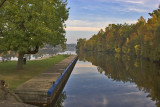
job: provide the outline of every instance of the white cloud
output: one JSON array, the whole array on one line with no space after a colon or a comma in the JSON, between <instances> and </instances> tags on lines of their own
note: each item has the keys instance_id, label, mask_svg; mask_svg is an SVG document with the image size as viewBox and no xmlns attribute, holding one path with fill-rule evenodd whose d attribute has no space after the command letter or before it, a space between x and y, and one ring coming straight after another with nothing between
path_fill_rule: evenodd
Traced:
<instances>
[{"instance_id":1,"label":"white cloud","mask_svg":"<svg viewBox=\"0 0 160 107\"><path fill-rule=\"evenodd\" d=\"M90 21L84 20L86 21L80 20L69 20L66 22L67 26L66 30L69 31L92 31L97 32L101 29L103 29L107 26L109 26L107 25L114 22L110 22L99 20L95 22L96 21Z\"/></svg>"},{"instance_id":2,"label":"white cloud","mask_svg":"<svg viewBox=\"0 0 160 107\"><path fill-rule=\"evenodd\" d=\"M90 63L79 63L74 66L76 67L95 67L95 68L97 67L93 65Z\"/></svg>"},{"instance_id":3,"label":"white cloud","mask_svg":"<svg viewBox=\"0 0 160 107\"><path fill-rule=\"evenodd\" d=\"M146 0L95 0L93 1L104 2L115 2L113 3L118 2L124 2L134 4L144 4L145 1L148 1Z\"/></svg>"},{"instance_id":4,"label":"white cloud","mask_svg":"<svg viewBox=\"0 0 160 107\"><path fill-rule=\"evenodd\" d=\"M137 20L129 20L125 22L128 24L133 24L137 23Z\"/></svg>"},{"instance_id":5,"label":"white cloud","mask_svg":"<svg viewBox=\"0 0 160 107\"><path fill-rule=\"evenodd\" d=\"M91 21L84 20L86 21L80 20L68 20L66 23L67 27L66 30L69 31L93 31L97 32L101 29L103 29L109 24L113 22L109 22L101 21L101 20L94 22L96 21L89 22Z\"/></svg>"},{"instance_id":6,"label":"white cloud","mask_svg":"<svg viewBox=\"0 0 160 107\"><path fill-rule=\"evenodd\" d=\"M128 9L131 11L142 12L147 12L147 11L143 9L132 8Z\"/></svg>"},{"instance_id":7,"label":"white cloud","mask_svg":"<svg viewBox=\"0 0 160 107\"><path fill-rule=\"evenodd\" d=\"M97 32L101 29L103 29L110 24L122 24L126 23L129 24L133 24L137 22L137 20L126 19L114 18L109 18L107 19L106 20L106 21L101 21L101 20L96 22L92 21L94 22L87 21L77 20L69 20L66 22L67 26L66 31L93 31ZM113 20L111 21L107 21L108 20Z\"/></svg>"},{"instance_id":8,"label":"white cloud","mask_svg":"<svg viewBox=\"0 0 160 107\"><path fill-rule=\"evenodd\" d=\"M107 98L103 97L103 99L102 104L106 106L108 103L108 102Z\"/></svg>"},{"instance_id":9,"label":"white cloud","mask_svg":"<svg viewBox=\"0 0 160 107\"><path fill-rule=\"evenodd\" d=\"M101 28L95 27L68 27L67 26L66 31L94 31L98 32ZM102 27L102 29L103 29L103 28Z\"/></svg>"},{"instance_id":10,"label":"white cloud","mask_svg":"<svg viewBox=\"0 0 160 107\"><path fill-rule=\"evenodd\" d=\"M94 18L99 20L95 22L95 21L81 20L70 20L66 21L67 26L72 27L102 27L103 25L103 27L107 25L108 23L109 25L109 22L105 23L103 23L105 22L97 17Z\"/></svg>"},{"instance_id":11,"label":"white cloud","mask_svg":"<svg viewBox=\"0 0 160 107\"><path fill-rule=\"evenodd\" d=\"M144 4L144 2L142 1L127 1L125 2L136 4Z\"/></svg>"},{"instance_id":12,"label":"white cloud","mask_svg":"<svg viewBox=\"0 0 160 107\"><path fill-rule=\"evenodd\" d=\"M122 6L121 8L120 6L120 11L129 12L133 12L144 13L148 13L155 9L157 9L160 2L160 0L114 0Z\"/></svg>"},{"instance_id":13,"label":"white cloud","mask_svg":"<svg viewBox=\"0 0 160 107\"><path fill-rule=\"evenodd\" d=\"M134 4L144 4L144 0L115 0L119 2L124 2Z\"/></svg>"}]
</instances>

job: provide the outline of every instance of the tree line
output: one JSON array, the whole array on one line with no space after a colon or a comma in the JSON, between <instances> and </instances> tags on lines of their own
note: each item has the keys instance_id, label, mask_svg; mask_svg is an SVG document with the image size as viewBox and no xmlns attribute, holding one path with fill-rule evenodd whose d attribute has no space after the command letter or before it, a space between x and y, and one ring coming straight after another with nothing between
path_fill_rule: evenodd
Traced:
<instances>
[{"instance_id":1,"label":"tree line","mask_svg":"<svg viewBox=\"0 0 160 107\"><path fill-rule=\"evenodd\" d=\"M138 20L136 24L126 24L128 23L122 24L110 24L103 30L101 29L98 33L94 35L88 40L81 38L77 40L77 45L76 47L78 51L93 51L97 52L116 53L121 54L132 55L141 56L148 59L148 60L155 61L160 61L160 5L159 8L148 14L152 17L147 20L147 21L141 16Z\"/></svg>"}]
</instances>

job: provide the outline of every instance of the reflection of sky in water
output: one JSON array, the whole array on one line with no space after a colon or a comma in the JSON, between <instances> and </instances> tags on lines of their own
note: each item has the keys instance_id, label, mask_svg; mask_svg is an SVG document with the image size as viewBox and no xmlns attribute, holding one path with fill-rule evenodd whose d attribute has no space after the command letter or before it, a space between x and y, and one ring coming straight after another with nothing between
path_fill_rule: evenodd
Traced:
<instances>
[{"instance_id":1,"label":"reflection of sky in water","mask_svg":"<svg viewBox=\"0 0 160 107\"><path fill-rule=\"evenodd\" d=\"M77 68L90 67L97 67L95 66L94 66L90 63L79 63L74 66ZM74 71L73 73L75 73Z\"/></svg>"},{"instance_id":2,"label":"reflection of sky in water","mask_svg":"<svg viewBox=\"0 0 160 107\"><path fill-rule=\"evenodd\" d=\"M125 82L127 83L113 81L112 79L108 79L104 74L100 74L97 69L97 67L92 65L91 63L87 62L78 61L66 85L64 89L65 92L66 90L67 98L63 103L64 107L111 107L154 107L155 103L151 99L146 97L148 95L142 91L140 91L135 87L137 86L133 83Z\"/></svg>"}]
</instances>

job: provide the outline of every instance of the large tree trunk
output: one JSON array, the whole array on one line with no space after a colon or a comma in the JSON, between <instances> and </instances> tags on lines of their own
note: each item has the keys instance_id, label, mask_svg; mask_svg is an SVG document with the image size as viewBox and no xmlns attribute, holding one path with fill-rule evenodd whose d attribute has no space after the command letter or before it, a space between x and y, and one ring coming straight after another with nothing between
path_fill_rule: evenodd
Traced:
<instances>
[{"instance_id":1,"label":"large tree trunk","mask_svg":"<svg viewBox=\"0 0 160 107\"><path fill-rule=\"evenodd\" d=\"M38 52L39 48L38 45L37 47L36 45L34 50L28 50L28 52L23 52L19 53L18 59L17 68L19 70L23 68L23 58L25 54L36 54Z\"/></svg>"},{"instance_id":2,"label":"large tree trunk","mask_svg":"<svg viewBox=\"0 0 160 107\"><path fill-rule=\"evenodd\" d=\"M17 68L19 70L23 68L23 61L24 53L19 53L18 59Z\"/></svg>"}]
</instances>

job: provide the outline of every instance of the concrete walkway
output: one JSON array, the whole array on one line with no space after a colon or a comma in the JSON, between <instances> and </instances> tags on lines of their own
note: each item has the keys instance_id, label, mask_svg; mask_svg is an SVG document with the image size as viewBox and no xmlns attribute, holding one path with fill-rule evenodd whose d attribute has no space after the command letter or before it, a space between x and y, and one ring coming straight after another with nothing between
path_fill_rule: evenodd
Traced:
<instances>
[{"instance_id":1,"label":"concrete walkway","mask_svg":"<svg viewBox=\"0 0 160 107\"><path fill-rule=\"evenodd\" d=\"M40 103L44 103L42 104L48 103L49 98L50 99L48 94L47 93L49 89L53 86L59 77L63 74L65 70L70 64L73 60L77 59L77 55L72 55L68 57L62 61L57 64L56 64L52 67L46 71L35 77L26 82L19 87L15 90L16 94L25 102L31 103L35 103L39 104ZM75 61L74 65L76 63Z\"/></svg>"},{"instance_id":2,"label":"concrete walkway","mask_svg":"<svg viewBox=\"0 0 160 107\"><path fill-rule=\"evenodd\" d=\"M0 85L0 107L35 107L35 106L23 103L15 94L10 91L9 90L8 88L2 85Z\"/></svg>"}]
</instances>

